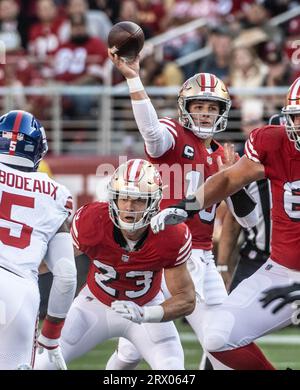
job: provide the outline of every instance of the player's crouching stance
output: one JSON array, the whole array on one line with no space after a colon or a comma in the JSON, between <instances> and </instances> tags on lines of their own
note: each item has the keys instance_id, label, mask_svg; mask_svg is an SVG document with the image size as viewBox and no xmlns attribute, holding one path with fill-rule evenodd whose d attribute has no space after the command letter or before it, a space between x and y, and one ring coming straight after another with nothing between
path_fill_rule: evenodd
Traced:
<instances>
[{"instance_id":1,"label":"player's crouching stance","mask_svg":"<svg viewBox=\"0 0 300 390\"><path fill-rule=\"evenodd\" d=\"M157 213L162 195L162 185L160 175L151 163L140 159L129 161L118 168L113 175L109 187L110 203L96 202L85 205L75 213L71 231L76 249L87 254L91 261L86 286L74 301L68 314L62 333L62 353L67 362L86 353L100 343L112 337L125 337L133 343L152 369L184 369L184 356L177 331L172 320L190 314L195 308L195 293L193 283L186 268L186 263L191 253L191 235L186 225L169 226L162 235L154 235L149 226L151 217ZM160 289L163 268L167 286L173 296L165 301ZM47 359L43 358L38 361L39 368L55 368Z\"/></svg>"},{"instance_id":2,"label":"player's crouching stance","mask_svg":"<svg viewBox=\"0 0 300 390\"><path fill-rule=\"evenodd\" d=\"M50 358L58 369L67 369L59 348L59 339L65 316L73 300L76 287L76 271L71 236L65 222L71 211L72 199L68 189L49 178L47 174L37 172L38 165L48 150L44 128L30 113L22 111L11 111L0 118L0 369L32 369L34 365L36 328L40 298L37 279L39 265L44 258L54 277L50 294L48 310L38 341L39 347L47 350Z\"/></svg>"}]
</instances>

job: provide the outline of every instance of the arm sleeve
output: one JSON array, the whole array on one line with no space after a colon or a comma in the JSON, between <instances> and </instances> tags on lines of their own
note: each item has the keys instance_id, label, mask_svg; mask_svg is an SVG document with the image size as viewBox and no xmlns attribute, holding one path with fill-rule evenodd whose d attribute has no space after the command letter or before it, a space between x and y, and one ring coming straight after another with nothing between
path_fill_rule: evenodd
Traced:
<instances>
[{"instance_id":1,"label":"arm sleeve","mask_svg":"<svg viewBox=\"0 0 300 390\"><path fill-rule=\"evenodd\" d=\"M71 236L70 233L62 232L56 234L50 241L48 245L48 250L45 259L46 264L53 275L53 280L50 292L47 314L53 317L61 318L65 318L74 298L77 284L77 275L75 263Z\"/></svg>"},{"instance_id":2,"label":"arm sleeve","mask_svg":"<svg viewBox=\"0 0 300 390\"><path fill-rule=\"evenodd\" d=\"M149 98L142 100L132 100L132 104L134 116L139 130L144 140L147 152L151 157L156 158L160 157L170 149L175 147L175 140L174 136L168 129L167 125L159 121L157 114Z\"/></svg>"},{"instance_id":3,"label":"arm sleeve","mask_svg":"<svg viewBox=\"0 0 300 390\"><path fill-rule=\"evenodd\" d=\"M257 204L254 199L246 188L244 188L239 191L226 199L226 202L231 212L234 216L238 223L244 228L249 228L257 225L259 217L259 213L258 209Z\"/></svg>"}]
</instances>

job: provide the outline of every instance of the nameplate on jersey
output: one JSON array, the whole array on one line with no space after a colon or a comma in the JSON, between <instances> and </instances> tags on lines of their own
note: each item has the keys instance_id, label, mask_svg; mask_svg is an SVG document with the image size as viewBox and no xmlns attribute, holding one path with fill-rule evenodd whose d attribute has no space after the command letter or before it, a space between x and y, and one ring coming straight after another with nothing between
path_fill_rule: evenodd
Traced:
<instances>
[{"instance_id":1,"label":"nameplate on jersey","mask_svg":"<svg viewBox=\"0 0 300 390\"><path fill-rule=\"evenodd\" d=\"M124 254L122 254L121 259L123 262L128 262L129 260L129 256Z\"/></svg>"},{"instance_id":2,"label":"nameplate on jersey","mask_svg":"<svg viewBox=\"0 0 300 390\"><path fill-rule=\"evenodd\" d=\"M194 156L195 152L193 147L189 145L185 145L184 148L183 152L182 157L187 158L192 160L193 158L194 160Z\"/></svg>"}]
</instances>

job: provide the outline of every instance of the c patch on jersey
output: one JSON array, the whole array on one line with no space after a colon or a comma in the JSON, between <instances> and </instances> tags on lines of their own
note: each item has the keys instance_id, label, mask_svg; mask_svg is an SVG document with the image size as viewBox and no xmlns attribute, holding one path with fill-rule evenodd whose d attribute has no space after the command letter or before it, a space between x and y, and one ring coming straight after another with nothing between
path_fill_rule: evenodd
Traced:
<instances>
[{"instance_id":1,"label":"c patch on jersey","mask_svg":"<svg viewBox=\"0 0 300 390\"><path fill-rule=\"evenodd\" d=\"M182 157L187 158L192 160L193 158L194 160L194 154L195 152L193 147L189 145L185 145L184 148L183 152Z\"/></svg>"}]
</instances>

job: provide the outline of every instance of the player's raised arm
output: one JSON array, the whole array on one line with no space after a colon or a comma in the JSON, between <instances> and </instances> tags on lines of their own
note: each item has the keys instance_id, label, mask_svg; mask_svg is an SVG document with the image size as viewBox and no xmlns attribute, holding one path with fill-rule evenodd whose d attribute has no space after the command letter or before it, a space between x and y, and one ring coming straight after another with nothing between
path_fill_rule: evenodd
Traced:
<instances>
[{"instance_id":1,"label":"player's raised arm","mask_svg":"<svg viewBox=\"0 0 300 390\"><path fill-rule=\"evenodd\" d=\"M160 123L156 112L145 90L139 75L140 64L138 55L133 62L127 62L116 54L113 54L109 48L107 54L116 67L126 79L129 89L134 116L139 130L144 140L147 152L152 157L160 157L174 145L174 138L164 124Z\"/></svg>"}]
</instances>

